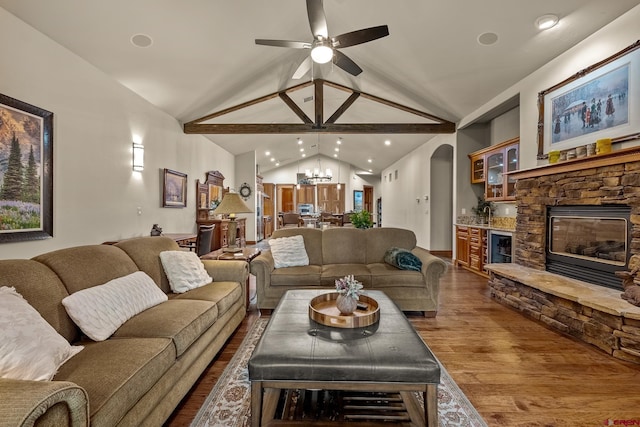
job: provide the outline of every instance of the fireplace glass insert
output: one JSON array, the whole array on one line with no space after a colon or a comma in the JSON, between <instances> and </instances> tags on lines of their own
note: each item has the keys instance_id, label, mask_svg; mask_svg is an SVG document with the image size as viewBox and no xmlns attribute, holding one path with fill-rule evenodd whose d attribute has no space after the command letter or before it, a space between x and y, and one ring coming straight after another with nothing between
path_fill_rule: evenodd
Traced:
<instances>
[{"instance_id":1,"label":"fireplace glass insert","mask_svg":"<svg viewBox=\"0 0 640 427\"><path fill-rule=\"evenodd\" d=\"M547 254L546 269L555 273L600 285L622 290L621 280L614 275L616 270L625 270L629 258L630 222L630 208L625 206L564 206L549 208L548 217Z\"/></svg>"}]
</instances>

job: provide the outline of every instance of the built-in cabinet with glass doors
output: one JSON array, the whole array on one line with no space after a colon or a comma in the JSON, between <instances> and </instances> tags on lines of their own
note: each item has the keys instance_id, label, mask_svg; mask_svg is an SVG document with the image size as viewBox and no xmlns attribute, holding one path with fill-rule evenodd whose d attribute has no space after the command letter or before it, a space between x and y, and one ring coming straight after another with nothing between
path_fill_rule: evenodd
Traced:
<instances>
[{"instance_id":1,"label":"built-in cabinet with glass doors","mask_svg":"<svg viewBox=\"0 0 640 427\"><path fill-rule=\"evenodd\" d=\"M469 154L471 162L471 184L484 183L485 187L485 199L489 201L510 201L515 200L515 179L509 177L508 173L518 170L519 164L519 137L503 142Z\"/></svg>"}]
</instances>

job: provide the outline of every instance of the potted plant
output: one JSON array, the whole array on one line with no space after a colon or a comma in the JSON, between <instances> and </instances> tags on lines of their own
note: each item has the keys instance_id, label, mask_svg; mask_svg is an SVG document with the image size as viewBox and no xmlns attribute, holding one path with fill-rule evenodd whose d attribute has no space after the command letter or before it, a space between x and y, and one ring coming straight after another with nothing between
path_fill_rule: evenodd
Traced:
<instances>
[{"instance_id":1,"label":"potted plant","mask_svg":"<svg viewBox=\"0 0 640 427\"><path fill-rule=\"evenodd\" d=\"M336 306L341 313L341 314L346 315L353 313L357 307L357 303L363 287L362 283L356 280L353 275L348 275L343 278L335 280L335 287L339 294L336 302Z\"/></svg>"},{"instance_id":2,"label":"potted plant","mask_svg":"<svg viewBox=\"0 0 640 427\"><path fill-rule=\"evenodd\" d=\"M474 214L483 224L488 222L489 217L495 213L495 206L492 202L488 201L487 202L483 196L478 196L477 201L477 205L471 209Z\"/></svg>"},{"instance_id":3,"label":"potted plant","mask_svg":"<svg viewBox=\"0 0 640 427\"><path fill-rule=\"evenodd\" d=\"M371 218L371 214L365 210L361 210L363 211L352 213L350 216L350 220L354 227L364 229L373 227L373 222Z\"/></svg>"}]
</instances>

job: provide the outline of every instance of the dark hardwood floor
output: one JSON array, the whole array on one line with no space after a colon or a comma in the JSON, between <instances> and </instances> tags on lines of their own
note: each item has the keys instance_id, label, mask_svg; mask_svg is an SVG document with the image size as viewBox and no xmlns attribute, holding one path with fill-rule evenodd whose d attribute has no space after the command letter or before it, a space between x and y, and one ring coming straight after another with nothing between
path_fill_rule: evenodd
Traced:
<instances>
[{"instance_id":1,"label":"dark hardwood floor","mask_svg":"<svg viewBox=\"0 0 640 427\"><path fill-rule=\"evenodd\" d=\"M615 360L596 348L557 333L492 300L489 296L487 280L462 269L451 266L441 281L439 313L436 318L424 318L417 314L408 314L412 323L472 403L490 426L560 426L585 427L609 425L640 425L640 366ZM167 426L188 426L245 335L247 330L259 314L253 309L217 358L209 367L168 421Z\"/></svg>"}]
</instances>

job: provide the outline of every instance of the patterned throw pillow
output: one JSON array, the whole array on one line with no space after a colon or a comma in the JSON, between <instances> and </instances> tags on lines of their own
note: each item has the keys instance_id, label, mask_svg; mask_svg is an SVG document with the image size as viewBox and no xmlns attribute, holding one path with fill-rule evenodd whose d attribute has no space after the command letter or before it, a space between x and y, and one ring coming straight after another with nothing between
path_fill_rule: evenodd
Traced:
<instances>
[{"instance_id":1,"label":"patterned throw pillow","mask_svg":"<svg viewBox=\"0 0 640 427\"><path fill-rule=\"evenodd\" d=\"M0 287L0 377L14 379L47 381L52 379L62 364L84 348L81 346L71 346L67 340L63 337L12 287Z\"/></svg>"},{"instance_id":2,"label":"patterned throw pillow","mask_svg":"<svg viewBox=\"0 0 640 427\"><path fill-rule=\"evenodd\" d=\"M304 266L309 265L309 260L304 243L304 238L300 235L295 236L272 239L268 241L271 248L271 252L274 260L275 268L291 267L296 266Z\"/></svg>"}]
</instances>

